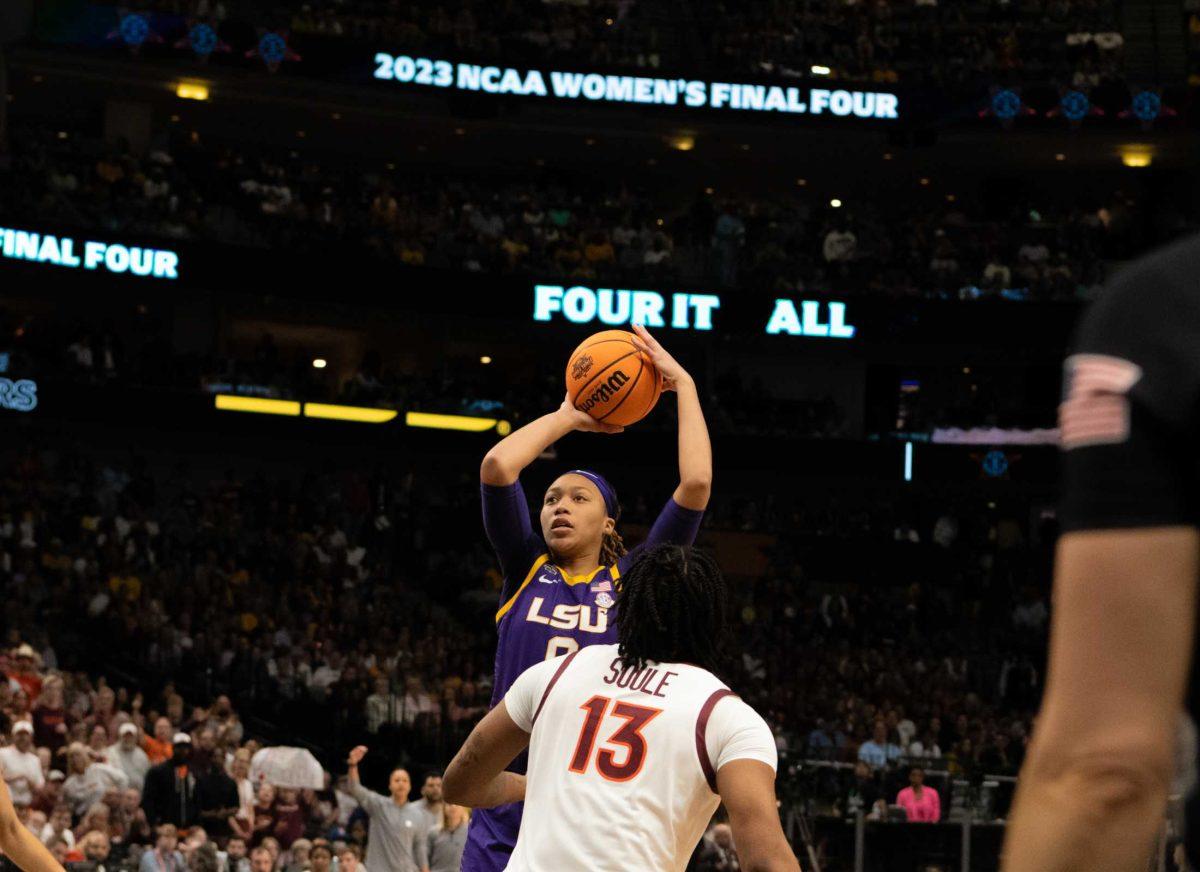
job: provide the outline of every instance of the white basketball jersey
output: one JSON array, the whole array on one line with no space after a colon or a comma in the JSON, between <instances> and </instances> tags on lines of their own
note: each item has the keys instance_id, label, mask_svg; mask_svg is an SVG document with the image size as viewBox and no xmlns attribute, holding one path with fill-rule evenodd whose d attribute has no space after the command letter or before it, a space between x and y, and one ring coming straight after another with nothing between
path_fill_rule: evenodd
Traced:
<instances>
[{"instance_id":1,"label":"white basketball jersey","mask_svg":"<svg viewBox=\"0 0 1200 872\"><path fill-rule=\"evenodd\" d=\"M720 801L716 791L716 773L727 761L749 758L777 767L775 739L763 719L708 671L692 665L651 663L640 671L622 666L616 645L597 645L532 666L514 682L503 702L516 724L531 733L525 805L518 840L507 868L513 872L571 872L575 870L684 870Z\"/></svg>"}]
</instances>

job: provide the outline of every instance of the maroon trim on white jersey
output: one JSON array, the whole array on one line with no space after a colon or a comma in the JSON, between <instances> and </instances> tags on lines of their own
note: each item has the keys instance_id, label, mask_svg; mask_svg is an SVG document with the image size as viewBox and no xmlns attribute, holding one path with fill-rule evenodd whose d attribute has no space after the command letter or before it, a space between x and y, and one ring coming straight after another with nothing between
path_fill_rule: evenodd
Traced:
<instances>
[{"instance_id":1,"label":"maroon trim on white jersey","mask_svg":"<svg viewBox=\"0 0 1200 872\"><path fill-rule=\"evenodd\" d=\"M706 733L709 719L714 708L721 699L730 696L736 696L733 691L723 688L712 693L702 707L698 716L695 731L696 748L700 765L710 788L713 792L717 792L716 772L707 752L706 739Z\"/></svg>"},{"instance_id":2,"label":"maroon trim on white jersey","mask_svg":"<svg viewBox=\"0 0 1200 872\"><path fill-rule=\"evenodd\" d=\"M546 687L544 691L531 721L531 727L536 724L536 721L551 691L572 660L578 653L580 649L577 650L565 656Z\"/></svg>"}]
</instances>

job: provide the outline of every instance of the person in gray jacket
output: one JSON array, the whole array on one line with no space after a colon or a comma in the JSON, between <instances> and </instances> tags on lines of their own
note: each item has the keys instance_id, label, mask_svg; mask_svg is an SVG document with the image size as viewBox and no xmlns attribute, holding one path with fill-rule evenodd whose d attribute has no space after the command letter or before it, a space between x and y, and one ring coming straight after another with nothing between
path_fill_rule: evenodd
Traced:
<instances>
[{"instance_id":1,"label":"person in gray jacket","mask_svg":"<svg viewBox=\"0 0 1200 872\"><path fill-rule=\"evenodd\" d=\"M429 833L428 838L429 846L430 872L459 872L466 843L468 816L468 811L465 807L446 803L443 807L442 827Z\"/></svg>"},{"instance_id":2,"label":"person in gray jacket","mask_svg":"<svg viewBox=\"0 0 1200 872\"><path fill-rule=\"evenodd\" d=\"M366 872L430 872L428 854L428 822L424 813L411 807L408 801L411 783L408 772L401 768L393 769L389 781L390 798L368 790L362 786L357 766L368 751L367 746L356 746L348 757L350 793L369 816L368 847L363 866Z\"/></svg>"}]
</instances>

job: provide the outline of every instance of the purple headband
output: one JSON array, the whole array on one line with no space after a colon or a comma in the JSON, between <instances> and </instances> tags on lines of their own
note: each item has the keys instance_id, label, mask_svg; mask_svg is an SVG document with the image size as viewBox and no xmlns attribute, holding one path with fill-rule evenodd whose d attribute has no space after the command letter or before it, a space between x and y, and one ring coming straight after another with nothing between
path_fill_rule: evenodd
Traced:
<instances>
[{"instance_id":1,"label":"purple headband","mask_svg":"<svg viewBox=\"0 0 1200 872\"><path fill-rule=\"evenodd\" d=\"M615 489L604 477L597 473L587 470L575 469L569 471L569 474L575 474L585 477L595 485L602 495L608 516L616 520L619 516L620 509Z\"/></svg>"}]
</instances>

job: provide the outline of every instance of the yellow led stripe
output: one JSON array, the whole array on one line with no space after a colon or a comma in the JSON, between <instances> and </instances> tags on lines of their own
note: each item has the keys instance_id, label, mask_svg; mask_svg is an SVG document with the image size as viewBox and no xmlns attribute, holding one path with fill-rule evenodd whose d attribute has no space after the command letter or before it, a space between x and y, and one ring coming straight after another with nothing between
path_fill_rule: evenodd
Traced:
<instances>
[{"instance_id":1,"label":"yellow led stripe","mask_svg":"<svg viewBox=\"0 0 1200 872\"><path fill-rule=\"evenodd\" d=\"M397 410L388 409L316 403L309 402L304 405L304 413L306 417L360 422L367 423L383 423L393 420L398 414Z\"/></svg>"},{"instance_id":2,"label":"yellow led stripe","mask_svg":"<svg viewBox=\"0 0 1200 872\"><path fill-rule=\"evenodd\" d=\"M301 412L301 403L294 401L280 400L224 394L216 394L215 399L215 407L220 410L291 416L299 416Z\"/></svg>"},{"instance_id":3,"label":"yellow led stripe","mask_svg":"<svg viewBox=\"0 0 1200 872\"><path fill-rule=\"evenodd\" d=\"M484 432L498 425L497 419L455 415L419 412L406 412L405 422L408 426L417 427L475 432Z\"/></svg>"}]
</instances>

